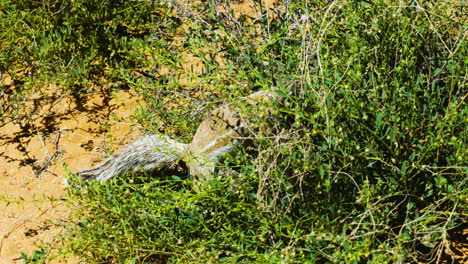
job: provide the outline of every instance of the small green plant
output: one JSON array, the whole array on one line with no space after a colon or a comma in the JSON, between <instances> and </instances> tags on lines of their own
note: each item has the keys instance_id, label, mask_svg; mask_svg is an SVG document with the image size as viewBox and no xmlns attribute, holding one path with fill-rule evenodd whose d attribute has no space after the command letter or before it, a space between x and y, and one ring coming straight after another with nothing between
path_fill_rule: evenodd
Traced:
<instances>
[{"instance_id":1,"label":"small green plant","mask_svg":"<svg viewBox=\"0 0 468 264\"><path fill-rule=\"evenodd\" d=\"M22 259L24 264L41 264L46 263L46 261L47 249L43 248L39 249L41 250L34 250L31 256L28 256L26 253L22 252L21 253L21 259Z\"/></svg>"}]
</instances>

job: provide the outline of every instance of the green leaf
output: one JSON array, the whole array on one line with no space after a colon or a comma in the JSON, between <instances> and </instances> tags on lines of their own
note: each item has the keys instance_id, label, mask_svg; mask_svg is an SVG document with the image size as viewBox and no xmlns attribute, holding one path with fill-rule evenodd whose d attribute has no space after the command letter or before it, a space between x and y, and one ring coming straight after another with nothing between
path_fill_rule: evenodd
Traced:
<instances>
[{"instance_id":1,"label":"green leaf","mask_svg":"<svg viewBox=\"0 0 468 264\"><path fill-rule=\"evenodd\" d=\"M374 5L370 2L366 1L360 1L359 4L364 7L370 7Z\"/></svg>"},{"instance_id":2,"label":"green leaf","mask_svg":"<svg viewBox=\"0 0 468 264\"><path fill-rule=\"evenodd\" d=\"M289 97L288 96L287 94L280 90L274 90L275 93L285 98Z\"/></svg>"}]
</instances>

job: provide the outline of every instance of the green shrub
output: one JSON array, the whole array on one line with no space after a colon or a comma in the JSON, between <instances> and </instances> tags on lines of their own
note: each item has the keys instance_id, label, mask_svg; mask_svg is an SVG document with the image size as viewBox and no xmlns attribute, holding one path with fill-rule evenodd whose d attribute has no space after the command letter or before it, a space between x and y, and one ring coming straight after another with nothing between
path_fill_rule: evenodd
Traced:
<instances>
[{"instance_id":1,"label":"green shrub","mask_svg":"<svg viewBox=\"0 0 468 264\"><path fill-rule=\"evenodd\" d=\"M138 74L144 57L158 57L164 40L158 44L136 37L145 27L158 9L158 18L175 17L169 6L148 1L131 1L116 7L110 2L72 2L79 8L73 13L84 17L63 16L62 26L83 25L83 29L69 34L71 40L56 49L78 51L85 56L76 66L89 65L96 53L104 59L96 67L107 66L124 83L143 94L149 105L136 115L152 130L163 128L172 135L189 138L202 114L214 104L190 96L199 92L202 99L232 101L257 89L272 89L286 98L269 113L253 115L251 119L271 125L257 127L252 146L227 159L226 168L199 193L192 191L192 181L167 174L158 178L142 175L124 176L105 184L72 182L71 195L77 218L66 239L69 250L89 262L260 263L404 263L416 260L418 250L433 250L439 258L446 244L448 230L466 221L467 123L466 93L467 65L466 18L463 14L463 4L455 1L439 1L420 3L413 1L291 1L273 10L264 10L256 4L262 15L256 18L238 17L229 7L229 1L220 1L220 5L194 4L190 10L193 14L180 21L188 31L179 35L185 38L181 50L196 55L205 65L203 73L193 73L185 80L175 71L156 78ZM119 36L118 40L99 42L99 35ZM93 30L85 31L86 20L99 26ZM173 33L175 28L160 29L161 36ZM38 7L30 6L26 15L31 16ZM40 44L45 54L55 49ZM58 29L51 26L39 32L51 32ZM255 112L251 108L239 105L247 113ZM9 8L19 7L9 2Z\"/></svg>"}]
</instances>

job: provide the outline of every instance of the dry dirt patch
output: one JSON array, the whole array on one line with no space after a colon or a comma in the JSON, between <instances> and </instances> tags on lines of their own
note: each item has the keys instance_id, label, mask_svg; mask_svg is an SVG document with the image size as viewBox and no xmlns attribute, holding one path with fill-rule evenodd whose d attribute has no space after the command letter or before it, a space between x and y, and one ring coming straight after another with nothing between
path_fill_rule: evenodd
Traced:
<instances>
[{"instance_id":1,"label":"dry dirt patch","mask_svg":"<svg viewBox=\"0 0 468 264\"><path fill-rule=\"evenodd\" d=\"M120 91L114 94L95 93L76 95L57 95L56 87L49 87L30 96L21 111L25 113L36 107L36 112L28 117L8 123L0 127L0 263L21 263L20 253L24 252L29 255L42 243L51 244L56 243L56 235L64 230L59 224L70 216L70 211L66 206L66 189L63 176L68 173L63 167L64 162L72 172L79 168L86 168L103 158L102 153L110 152L109 145L117 147L135 138L140 129L131 124L130 116L134 111L137 101L136 96L124 91Z\"/></svg>"}]
</instances>

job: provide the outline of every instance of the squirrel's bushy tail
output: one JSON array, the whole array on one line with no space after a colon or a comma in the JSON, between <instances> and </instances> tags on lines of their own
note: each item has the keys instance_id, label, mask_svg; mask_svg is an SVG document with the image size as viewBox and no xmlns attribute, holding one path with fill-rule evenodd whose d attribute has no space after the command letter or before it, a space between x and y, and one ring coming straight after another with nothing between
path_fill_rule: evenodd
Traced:
<instances>
[{"instance_id":1,"label":"squirrel's bushy tail","mask_svg":"<svg viewBox=\"0 0 468 264\"><path fill-rule=\"evenodd\" d=\"M150 171L170 167L185 155L188 148L188 144L182 144L166 136L154 135L140 137L134 142L128 145L120 152L108 158L103 162L92 168L79 171L78 175L88 180L95 179L101 181L106 181L115 175L120 174L126 171Z\"/></svg>"}]
</instances>

